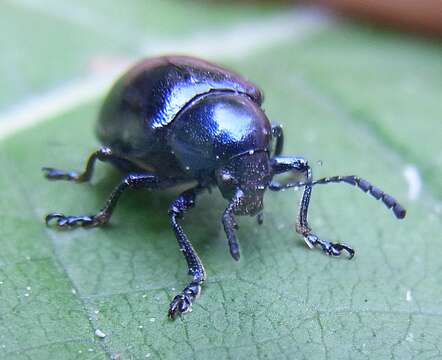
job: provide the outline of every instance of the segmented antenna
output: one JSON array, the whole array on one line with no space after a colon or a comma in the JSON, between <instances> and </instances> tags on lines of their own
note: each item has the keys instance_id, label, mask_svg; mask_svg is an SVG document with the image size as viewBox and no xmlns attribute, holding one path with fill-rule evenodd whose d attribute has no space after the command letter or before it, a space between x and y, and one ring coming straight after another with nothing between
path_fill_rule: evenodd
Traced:
<instances>
[{"instance_id":1,"label":"segmented antenna","mask_svg":"<svg viewBox=\"0 0 442 360\"><path fill-rule=\"evenodd\" d=\"M364 192L368 193L378 200L381 199L387 208L392 209L395 216L399 219L403 219L406 215L406 211L391 195L387 194L380 189L371 184L370 182L357 176L352 175L348 176L339 176L327 177L316 180L309 183L298 183L297 186L314 185L332 183L337 183L342 182L350 184L356 186Z\"/></svg>"}]
</instances>

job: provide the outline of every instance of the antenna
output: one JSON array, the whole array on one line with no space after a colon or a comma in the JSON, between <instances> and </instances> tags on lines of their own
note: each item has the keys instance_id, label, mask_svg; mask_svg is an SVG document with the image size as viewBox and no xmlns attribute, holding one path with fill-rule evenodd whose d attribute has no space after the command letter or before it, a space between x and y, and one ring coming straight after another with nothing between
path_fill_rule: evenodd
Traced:
<instances>
[{"instance_id":1,"label":"antenna","mask_svg":"<svg viewBox=\"0 0 442 360\"><path fill-rule=\"evenodd\" d=\"M357 176L353 175L347 176L339 176L327 177L323 178L310 182L306 182L290 183L282 185L283 188L297 187L309 185L318 185L332 183L338 183L342 182L356 186L364 192L369 194L379 201L380 198L387 208L392 209L393 213L398 219L402 219L406 216L406 212L405 208L400 205L397 200L377 187L373 185L368 181Z\"/></svg>"}]
</instances>

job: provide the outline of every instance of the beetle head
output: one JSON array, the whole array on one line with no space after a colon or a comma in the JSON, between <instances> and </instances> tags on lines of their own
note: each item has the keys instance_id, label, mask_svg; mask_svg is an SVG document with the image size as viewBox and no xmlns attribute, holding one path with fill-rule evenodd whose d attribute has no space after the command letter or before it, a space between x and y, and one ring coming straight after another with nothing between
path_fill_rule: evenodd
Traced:
<instances>
[{"instance_id":1,"label":"beetle head","mask_svg":"<svg viewBox=\"0 0 442 360\"><path fill-rule=\"evenodd\" d=\"M216 170L216 180L223 197L234 203L233 213L239 215L256 215L263 209L263 196L265 191L269 184L271 177L269 162L269 156L267 152L263 151L256 152L250 151L250 152L234 157L226 164Z\"/></svg>"}]
</instances>

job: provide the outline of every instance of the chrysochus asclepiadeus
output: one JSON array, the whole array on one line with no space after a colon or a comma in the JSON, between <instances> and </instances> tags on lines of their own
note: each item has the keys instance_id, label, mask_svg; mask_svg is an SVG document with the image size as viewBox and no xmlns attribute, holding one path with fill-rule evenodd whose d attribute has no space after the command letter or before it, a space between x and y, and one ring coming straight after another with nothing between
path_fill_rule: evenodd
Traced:
<instances>
[{"instance_id":1,"label":"chrysochus asclepiadeus","mask_svg":"<svg viewBox=\"0 0 442 360\"><path fill-rule=\"evenodd\" d=\"M105 205L96 215L76 216L67 216L57 213L48 214L45 220L48 224L55 220L56 225L63 228L78 226L89 227L102 225L108 222L121 194L128 188L163 189L186 184L192 184L171 203L169 209L169 218L181 251L185 257L192 280L171 302L168 313L171 318L190 309L193 301L201 291L201 286L207 277L201 261L178 221L186 211L194 207L198 195L205 190L217 186L228 203L221 220L227 237L231 255L236 261L241 257L235 233L236 225L235 215L257 216L258 222L262 223L263 195L267 189L274 191L295 187L304 188L296 229L310 247L318 246L329 255L338 256L345 250L351 259L355 251L348 246L323 240L313 233L307 221L308 207L313 185L342 182L356 186L380 200L400 219L405 217L406 211L394 198L358 176L337 176L313 180L311 168L303 157L282 156L283 144L283 132L280 126L272 126L261 108L263 93L253 84L235 73L200 59L183 56L165 56L145 60L137 64L118 80L106 98L97 123L97 134L103 146L89 157L84 173L67 172L51 168L42 168L48 179L81 182L90 180L96 160L110 162L124 173L124 177L110 195ZM273 178L282 173L294 173L303 177L301 181L279 182Z\"/></svg>"}]
</instances>

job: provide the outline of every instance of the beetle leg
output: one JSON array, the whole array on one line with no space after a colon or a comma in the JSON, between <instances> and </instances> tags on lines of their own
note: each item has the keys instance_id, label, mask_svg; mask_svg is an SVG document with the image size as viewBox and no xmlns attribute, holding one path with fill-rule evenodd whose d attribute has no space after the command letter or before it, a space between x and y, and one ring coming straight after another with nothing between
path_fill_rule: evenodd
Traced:
<instances>
[{"instance_id":1,"label":"beetle leg","mask_svg":"<svg viewBox=\"0 0 442 360\"><path fill-rule=\"evenodd\" d=\"M84 172L80 173L73 171L65 171L57 169L47 167L43 167L42 170L46 178L52 180L61 180L74 181L78 183L89 181L93 173L94 167L96 160L107 161L112 155L111 149L107 147L102 147L91 154L87 162L86 168Z\"/></svg>"},{"instance_id":2,"label":"beetle leg","mask_svg":"<svg viewBox=\"0 0 442 360\"><path fill-rule=\"evenodd\" d=\"M354 257L354 250L349 246L338 243L334 243L321 239L313 233L308 223L307 218L312 189L312 171L306 160L300 157L277 157L277 156L272 159L272 166L273 174L280 174L294 170L304 175L305 177L305 182L282 184L274 180L273 179L269 187L270 190L277 191L291 187L304 186L304 190L300 205L299 213L296 227L296 231L303 236L306 243L310 248L320 246L327 255L339 256L343 250L349 254L349 258Z\"/></svg>"},{"instance_id":3,"label":"beetle leg","mask_svg":"<svg viewBox=\"0 0 442 360\"><path fill-rule=\"evenodd\" d=\"M63 228L68 228L77 226L86 227L90 227L99 226L108 222L121 195L127 188L149 188L156 187L160 182L158 177L153 174L130 174L124 178L124 179L112 192L103 208L95 215L67 216L57 213L52 213L47 215L45 220L48 225L54 220L56 220L56 226Z\"/></svg>"},{"instance_id":4,"label":"beetle leg","mask_svg":"<svg viewBox=\"0 0 442 360\"><path fill-rule=\"evenodd\" d=\"M284 137L282 125L278 124L272 126L272 134L276 139L275 147L274 152L274 156L277 156L281 154L283 149L284 141Z\"/></svg>"},{"instance_id":5,"label":"beetle leg","mask_svg":"<svg viewBox=\"0 0 442 360\"><path fill-rule=\"evenodd\" d=\"M183 218L184 213L188 210L194 207L196 196L204 188L196 187L196 188L185 191L170 205L169 212L170 221L180 248L184 255L188 266L188 272L192 277L192 281L186 286L182 292L174 297L169 307L168 316L173 319L175 315L187 312L191 310L192 302L200 293L201 289L201 284L206 280L206 274L200 259L177 220Z\"/></svg>"},{"instance_id":6,"label":"beetle leg","mask_svg":"<svg viewBox=\"0 0 442 360\"><path fill-rule=\"evenodd\" d=\"M312 172L310 167L306 163L306 170L305 168L307 186L305 184L303 195L301 200L298 221L296 227L296 231L303 236L306 243L310 248L320 246L326 254L334 256L339 256L344 249L349 255L349 260L353 257L355 252L351 247L338 243L333 243L329 241L320 239L317 235L314 234L309 226L307 219L309 203L310 201L312 189Z\"/></svg>"}]
</instances>

